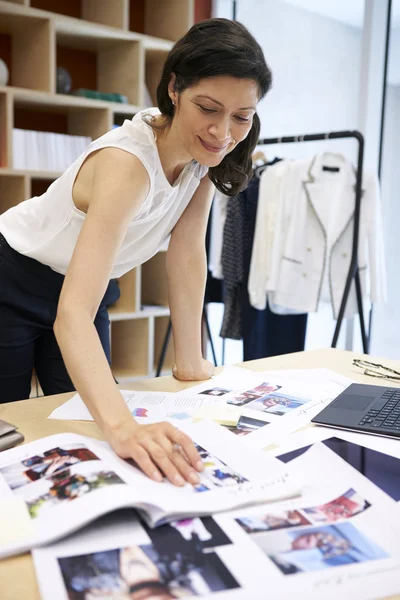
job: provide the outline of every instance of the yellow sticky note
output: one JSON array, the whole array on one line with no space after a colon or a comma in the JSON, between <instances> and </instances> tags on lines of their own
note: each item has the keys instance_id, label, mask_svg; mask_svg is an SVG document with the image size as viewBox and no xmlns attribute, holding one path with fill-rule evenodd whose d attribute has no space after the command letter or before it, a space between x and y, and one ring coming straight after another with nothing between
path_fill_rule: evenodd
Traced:
<instances>
[{"instance_id":1,"label":"yellow sticky note","mask_svg":"<svg viewBox=\"0 0 400 600\"><path fill-rule=\"evenodd\" d=\"M7 544L23 540L25 538L30 538L35 532L35 528L26 504L22 498L13 497L0 501L0 536L1 544Z\"/></svg>"},{"instance_id":2,"label":"yellow sticky note","mask_svg":"<svg viewBox=\"0 0 400 600\"><path fill-rule=\"evenodd\" d=\"M209 419L214 421L222 425L229 426L236 426L238 422L241 415L240 411L237 407L225 405L220 406L203 406L196 412L194 416L194 420L196 421L204 419Z\"/></svg>"}]
</instances>

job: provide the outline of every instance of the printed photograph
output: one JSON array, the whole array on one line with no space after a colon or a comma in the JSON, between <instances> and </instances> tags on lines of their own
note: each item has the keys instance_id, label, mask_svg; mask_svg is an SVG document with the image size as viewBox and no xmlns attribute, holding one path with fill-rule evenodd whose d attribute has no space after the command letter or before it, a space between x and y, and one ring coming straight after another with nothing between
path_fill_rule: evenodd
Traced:
<instances>
[{"instance_id":1,"label":"printed photograph","mask_svg":"<svg viewBox=\"0 0 400 600\"><path fill-rule=\"evenodd\" d=\"M232 391L224 388L217 387L215 387L203 391L198 393L202 395L218 396L222 396L226 394L231 392Z\"/></svg>"},{"instance_id":2,"label":"printed photograph","mask_svg":"<svg viewBox=\"0 0 400 600\"><path fill-rule=\"evenodd\" d=\"M312 525L312 522L309 520L297 510L285 510L278 513L251 514L242 516L235 519L238 524L249 534L266 531L276 530L308 525Z\"/></svg>"},{"instance_id":3,"label":"printed photograph","mask_svg":"<svg viewBox=\"0 0 400 600\"><path fill-rule=\"evenodd\" d=\"M81 497L93 491L106 486L121 484L125 483L116 473L107 470L91 471L84 473L79 469L72 472L70 468L63 471L43 480L32 486L32 490L28 497L24 494L23 496L32 519L39 517L44 518L49 511L52 511L56 507Z\"/></svg>"},{"instance_id":4,"label":"printed photograph","mask_svg":"<svg viewBox=\"0 0 400 600\"><path fill-rule=\"evenodd\" d=\"M205 468L203 472L199 473L200 479L200 483L194 486L193 489L197 492L202 492L217 488L221 488L236 487L244 483L248 482L248 480L228 466L222 461L197 444L195 444Z\"/></svg>"},{"instance_id":5,"label":"printed photograph","mask_svg":"<svg viewBox=\"0 0 400 600\"><path fill-rule=\"evenodd\" d=\"M275 392L265 396L261 397L248 404L247 408L281 416L285 415L291 411L300 407L309 402L309 399L304 399L277 392Z\"/></svg>"},{"instance_id":6,"label":"printed photograph","mask_svg":"<svg viewBox=\"0 0 400 600\"><path fill-rule=\"evenodd\" d=\"M179 533L175 543L168 543L168 536L159 544L154 543L139 545L82 555L59 558L58 561L69 600L94 600L98 598L114 600L130 600L137 599L170 600L187 597L202 596L221 591L233 589L240 587L235 578L215 552L202 552L189 547Z\"/></svg>"},{"instance_id":7,"label":"printed photograph","mask_svg":"<svg viewBox=\"0 0 400 600\"><path fill-rule=\"evenodd\" d=\"M332 567L361 563L384 558L389 556L381 547L371 540L350 523L342 523L336 525L297 529L263 534L258 533L251 536L254 542L263 550L284 575L323 570Z\"/></svg>"},{"instance_id":8,"label":"printed photograph","mask_svg":"<svg viewBox=\"0 0 400 600\"><path fill-rule=\"evenodd\" d=\"M351 488L346 493L331 501L323 505L319 506L306 508L301 510L303 511L313 523L330 523L349 518L364 511L372 505L357 492Z\"/></svg>"},{"instance_id":9,"label":"printed photograph","mask_svg":"<svg viewBox=\"0 0 400 600\"><path fill-rule=\"evenodd\" d=\"M0 469L0 471L9 487L13 490L43 478L49 477L71 466L79 463L88 461L99 460L97 456L84 445L80 444L66 444L62 447L56 447L48 450L40 454L32 456L21 461Z\"/></svg>"},{"instance_id":10,"label":"printed photograph","mask_svg":"<svg viewBox=\"0 0 400 600\"><path fill-rule=\"evenodd\" d=\"M233 544L230 539L212 517L196 517L176 521L154 528L150 528L144 521L142 524L153 544L159 552L164 553L163 545L169 548L174 548L178 551L185 547L185 554L193 551L198 552Z\"/></svg>"},{"instance_id":11,"label":"printed photograph","mask_svg":"<svg viewBox=\"0 0 400 600\"><path fill-rule=\"evenodd\" d=\"M242 406L247 404L255 400L262 398L267 395L280 389L282 386L265 382L249 390L242 392L236 396L228 400L227 403L232 404L236 406Z\"/></svg>"},{"instance_id":12,"label":"printed photograph","mask_svg":"<svg viewBox=\"0 0 400 600\"><path fill-rule=\"evenodd\" d=\"M261 419L256 419L242 415L241 415L238 422L236 426L226 426L231 432L238 436L244 436L249 434L256 430L269 424L267 421L259 420Z\"/></svg>"},{"instance_id":13,"label":"printed photograph","mask_svg":"<svg viewBox=\"0 0 400 600\"><path fill-rule=\"evenodd\" d=\"M183 411L184 412L175 412L167 413L166 417L179 420L185 420L189 419L193 417L193 414L188 413Z\"/></svg>"},{"instance_id":14,"label":"printed photograph","mask_svg":"<svg viewBox=\"0 0 400 600\"><path fill-rule=\"evenodd\" d=\"M131 412L133 417L137 417L148 418L148 409L144 407L136 407L138 408L133 408Z\"/></svg>"}]
</instances>

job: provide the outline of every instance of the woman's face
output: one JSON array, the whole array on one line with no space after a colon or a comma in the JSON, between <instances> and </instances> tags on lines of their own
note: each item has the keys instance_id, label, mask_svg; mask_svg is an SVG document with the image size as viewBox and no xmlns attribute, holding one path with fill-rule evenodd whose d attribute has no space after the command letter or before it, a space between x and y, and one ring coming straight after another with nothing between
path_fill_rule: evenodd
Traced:
<instances>
[{"instance_id":1,"label":"woman's face","mask_svg":"<svg viewBox=\"0 0 400 600\"><path fill-rule=\"evenodd\" d=\"M204 79L179 94L173 91L173 82L170 86L170 95L176 106L176 110L173 124L177 129L178 135L184 149L200 164L210 167L218 165L228 153L234 149L236 145L245 139L251 129L253 118L258 100L258 84L252 80L234 78L229 76L218 76Z\"/></svg>"}]
</instances>

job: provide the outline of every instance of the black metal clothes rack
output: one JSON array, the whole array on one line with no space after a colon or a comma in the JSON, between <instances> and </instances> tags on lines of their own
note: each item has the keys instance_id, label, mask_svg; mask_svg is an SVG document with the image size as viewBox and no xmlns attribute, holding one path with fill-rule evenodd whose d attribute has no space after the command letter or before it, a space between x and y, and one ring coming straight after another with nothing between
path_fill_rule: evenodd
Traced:
<instances>
[{"instance_id":1,"label":"black metal clothes rack","mask_svg":"<svg viewBox=\"0 0 400 600\"><path fill-rule=\"evenodd\" d=\"M335 348L337 343L352 282L354 278L356 291L357 305L359 314L361 334L364 353L369 354L369 349L370 331L368 336L366 335L358 261L358 248L362 186L363 163L364 153L364 137L359 131L339 131L329 133L311 134L273 138L260 139L257 145L262 145L286 143L293 143L345 138L355 138L358 143L357 177L356 181L354 221L351 260L341 304L332 342L331 347Z\"/></svg>"}]
</instances>

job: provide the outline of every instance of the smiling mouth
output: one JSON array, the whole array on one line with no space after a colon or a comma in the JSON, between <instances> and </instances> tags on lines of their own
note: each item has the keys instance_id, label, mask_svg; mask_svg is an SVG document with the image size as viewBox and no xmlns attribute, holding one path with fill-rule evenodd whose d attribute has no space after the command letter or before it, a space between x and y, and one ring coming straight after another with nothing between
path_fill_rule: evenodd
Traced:
<instances>
[{"instance_id":1,"label":"smiling mouth","mask_svg":"<svg viewBox=\"0 0 400 600\"><path fill-rule=\"evenodd\" d=\"M217 147L213 145L211 145L204 141L203 139L199 137L199 139L206 150L211 151L209 152L219 153L226 149L227 147L227 145L225 145L221 147Z\"/></svg>"}]
</instances>

